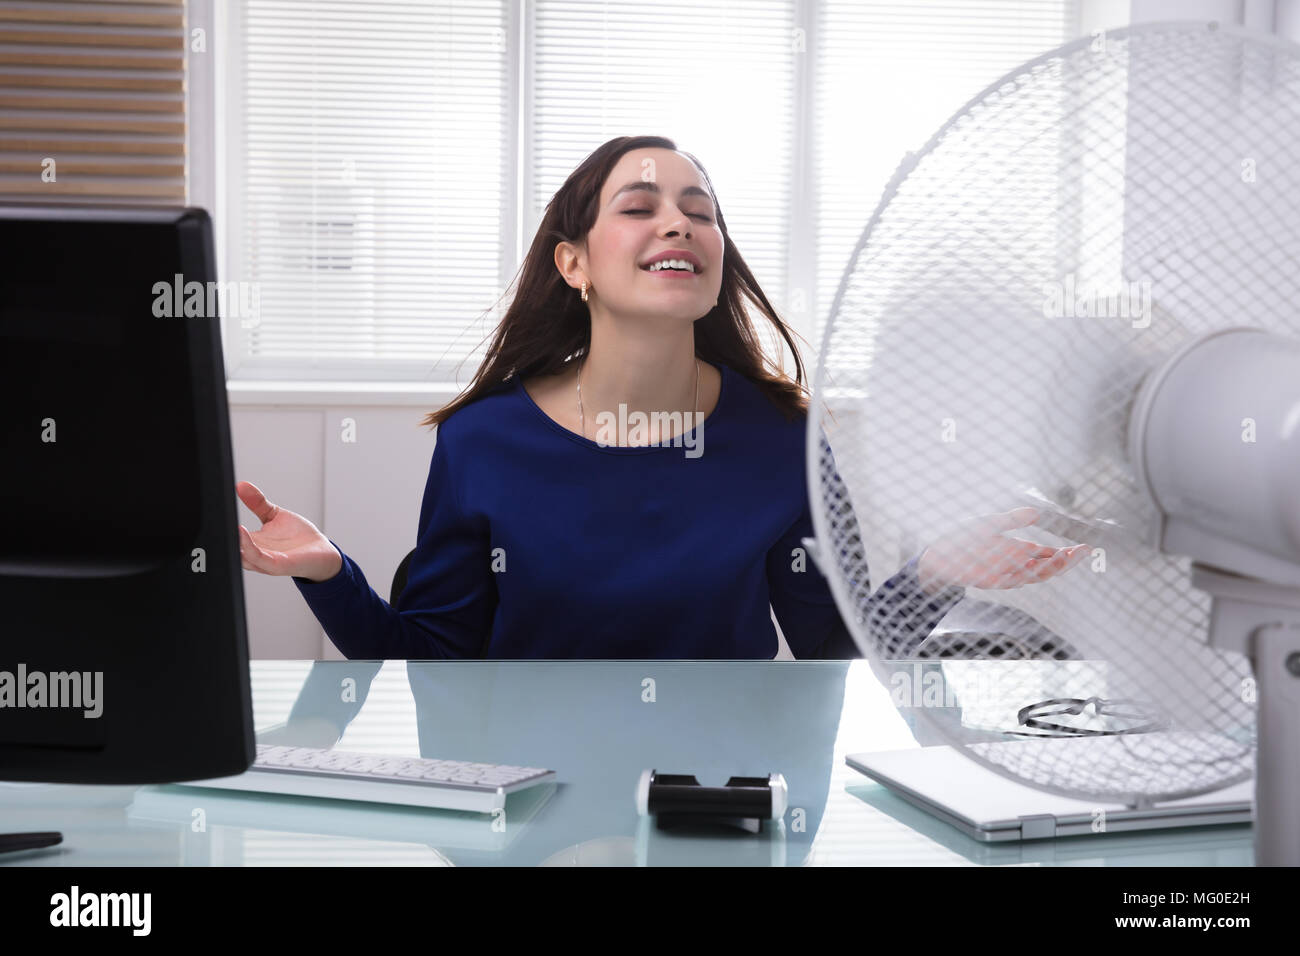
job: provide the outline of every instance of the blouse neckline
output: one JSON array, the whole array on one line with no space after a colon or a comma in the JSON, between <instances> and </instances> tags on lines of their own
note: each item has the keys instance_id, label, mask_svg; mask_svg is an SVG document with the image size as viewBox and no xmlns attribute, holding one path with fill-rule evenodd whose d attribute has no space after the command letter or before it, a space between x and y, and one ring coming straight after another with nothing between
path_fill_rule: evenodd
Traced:
<instances>
[{"instance_id":1,"label":"blouse neckline","mask_svg":"<svg viewBox=\"0 0 1300 956\"><path fill-rule=\"evenodd\" d=\"M572 431L555 420L540 408L524 386L522 378L517 376L516 389L529 407L553 429L576 443L603 452L613 454L642 454L687 447L698 447L702 436L697 435L705 426L716 427L726 400L731 370L723 363L716 363L720 373L720 391L716 405L707 417L693 428L658 444L627 446L616 446L603 444Z\"/></svg>"}]
</instances>

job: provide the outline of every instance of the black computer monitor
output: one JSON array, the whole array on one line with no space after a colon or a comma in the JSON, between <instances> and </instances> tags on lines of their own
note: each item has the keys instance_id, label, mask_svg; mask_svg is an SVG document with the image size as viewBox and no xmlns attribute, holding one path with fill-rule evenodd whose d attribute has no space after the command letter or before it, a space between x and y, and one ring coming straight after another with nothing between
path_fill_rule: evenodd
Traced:
<instances>
[{"instance_id":1,"label":"black computer monitor","mask_svg":"<svg viewBox=\"0 0 1300 956\"><path fill-rule=\"evenodd\" d=\"M211 221L203 210L0 206L0 664L0 779L76 783L150 783L231 775L247 769L255 754L233 468L219 315L207 305L221 297L192 294L216 282Z\"/></svg>"}]
</instances>

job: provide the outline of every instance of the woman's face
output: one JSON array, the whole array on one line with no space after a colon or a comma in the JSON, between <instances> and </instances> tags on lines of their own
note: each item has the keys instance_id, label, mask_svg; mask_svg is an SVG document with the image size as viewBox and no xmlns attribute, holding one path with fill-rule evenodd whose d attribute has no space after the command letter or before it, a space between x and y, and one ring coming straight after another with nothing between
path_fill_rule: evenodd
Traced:
<instances>
[{"instance_id":1,"label":"woman's face","mask_svg":"<svg viewBox=\"0 0 1300 956\"><path fill-rule=\"evenodd\" d=\"M597 219L588 235L584 257L579 246L577 285L585 276L591 285L589 304L621 316L642 316L654 319L671 318L693 321L707 314L717 302L721 287L723 240L712 199L701 173L689 159L670 149L650 148L624 153L601 189ZM669 251L677 251L673 258L695 262L695 271L649 271L650 261Z\"/></svg>"}]
</instances>

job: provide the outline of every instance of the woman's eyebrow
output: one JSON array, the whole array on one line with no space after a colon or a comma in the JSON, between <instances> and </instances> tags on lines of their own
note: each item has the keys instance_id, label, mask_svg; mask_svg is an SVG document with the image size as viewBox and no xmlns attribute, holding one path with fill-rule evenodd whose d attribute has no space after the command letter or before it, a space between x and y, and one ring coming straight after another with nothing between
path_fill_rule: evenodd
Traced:
<instances>
[{"instance_id":1,"label":"woman's eyebrow","mask_svg":"<svg viewBox=\"0 0 1300 956\"><path fill-rule=\"evenodd\" d=\"M623 193L635 190L643 190L658 193L662 192L657 182L635 181L620 188L610 199L609 205ZM710 194L702 188L697 186L686 186L681 191L678 198L682 198L692 195L699 195L713 202Z\"/></svg>"}]
</instances>

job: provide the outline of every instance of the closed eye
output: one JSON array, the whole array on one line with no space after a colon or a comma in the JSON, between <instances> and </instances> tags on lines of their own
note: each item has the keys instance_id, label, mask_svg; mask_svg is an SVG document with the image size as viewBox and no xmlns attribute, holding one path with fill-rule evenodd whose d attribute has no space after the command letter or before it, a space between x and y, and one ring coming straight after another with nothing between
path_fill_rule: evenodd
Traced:
<instances>
[{"instance_id":1,"label":"closed eye","mask_svg":"<svg viewBox=\"0 0 1300 956\"><path fill-rule=\"evenodd\" d=\"M652 210L642 209L633 209L629 210L625 210L623 214L649 214ZM707 222L712 222L711 217L703 214L689 214L695 218L699 218Z\"/></svg>"}]
</instances>

